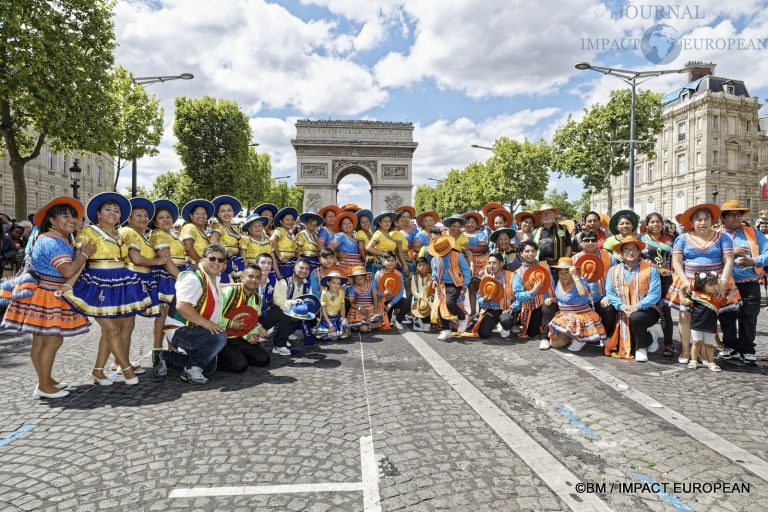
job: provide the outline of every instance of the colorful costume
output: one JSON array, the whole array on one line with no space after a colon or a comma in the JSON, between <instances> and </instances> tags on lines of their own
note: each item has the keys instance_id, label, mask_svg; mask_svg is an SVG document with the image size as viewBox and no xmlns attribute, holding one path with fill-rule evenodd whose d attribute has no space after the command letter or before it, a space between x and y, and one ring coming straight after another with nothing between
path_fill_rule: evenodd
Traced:
<instances>
[{"instance_id":1,"label":"colorful costume","mask_svg":"<svg viewBox=\"0 0 768 512\"><path fill-rule=\"evenodd\" d=\"M475 248L479 247L485 250L482 252L476 252L472 250L474 269L472 274L473 278L478 278L484 273L488 260L489 251L488 250L488 236L484 230L478 230L474 233L465 235L468 239L468 246Z\"/></svg>"},{"instance_id":2,"label":"colorful costume","mask_svg":"<svg viewBox=\"0 0 768 512\"><path fill-rule=\"evenodd\" d=\"M573 282L566 290L561 280L557 285L555 291L558 302L559 311L549 324L549 338L554 339L559 332L565 334L575 341L595 344L606 338L605 329L598 314L591 306L589 294L581 296Z\"/></svg>"},{"instance_id":3,"label":"colorful costume","mask_svg":"<svg viewBox=\"0 0 768 512\"><path fill-rule=\"evenodd\" d=\"M144 289L148 292L152 300L152 304L150 308L139 313L143 316L152 317L159 316L159 304L160 302L158 294L159 290L158 284L153 275L151 267L134 264L130 258L130 250L137 250L143 258L154 259L156 256L154 249L145 236L129 226L124 226L118 231L124 242L128 247L125 258L126 267L140 276L144 285Z\"/></svg>"},{"instance_id":4,"label":"colorful costume","mask_svg":"<svg viewBox=\"0 0 768 512\"><path fill-rule=\"evenodd\" d=\"M270 239L277 240L278 251L276 255L278 258L277 264L279 273L284 278L293 275L293 270L296 260L295 256L297 247L294 235L282 227L276 227Z\"/></svg>"},{"instance_id":5,"label":"colorful costume","mask_svg":"<svg viewBox=\"0 0 768 512\"><path fill-rule=\"evenodd\" d=\"M156 252L165 250L169 252L170 257L172 261L181 272L186 267L185 251L183 245L174 235L159 229L150 232L149 243ZM173 301L175 296L175 289L176 277L172 276L163 266L154 266L152 269L152 275L158 286L158 297L161 302L169 303Z\"/></svg>"},{"instance_id":6,"label":"colorful costume","mask_svg":"<svg viewBox=\"0 0 768 512\"><path fill-rule=\"evenodd\" d=\"M215 223L211 229L211 233L220 233L218 244L225 248L228 261L226 269L221 275L221 283L228 283L233 282L235 277L245 268L245 264L244 260L240 255L240 241L242 237L238 227L233 225L227 227L220 223Z\"/></svg>"},{"instance_id":7,"label":"colorful costume","mask_svg":"<svg viewBox=\"0 0 768 512\"><path fill-rule=\"evenodd\" d=\"M534 261L533 263L524 263L514 272L513 289L515 300L512 311L519 311L522 329L518 335L518 339L525 339L541 334L543 325L547 325L554 315L555 308L544 304L545 299L554 296L553 288L543 289L536 294L525 289L523 282L523 276L526 270L534 265L538 265L550 272L549 266L543 262Z\"/></svg>"},{"instance_id":8,"label":"colorful costume","mask_svg":"<svg viewBox=\"0 0 768 512\"><path fill-rule=\"evenodd\" d=\"M262 231L262 237L258 241L249 235L242 236L240 240L240 250L245 252L245 264L257 264L259 254L272 254L272 247L269 238Z\"/></svg>"},{"instance_id":9,"label":"colorful costume","mask_svg":"<svg viewBox=\"0 0 768 512\"><path fill-rule=\"evenodd\" d=\"M347 286L346 291L346 296L351 306L347 316L351 326L370 325L372 328L381 326L381 316L379 312L374 310L374 291L372 282L369 278L363 286L359 286L355 284Z\"/></svg>"},{"instance_id":10,"label":"colorful costume","mask_svg":"<svg viewBox=\"0 0 768 512\"><path fill-rule=\"evenodd\" d=\"M320 266L319 256L320 252L318 245L318 237L317 233L310 233L305 229L298 233L295 240L300 254L300 256L306 257L310 262L310 267L312 271Z\"/></svg>"},{"instance_id":11,"label":"colorful costume","mask_svg":"<svg viewBox=\"0 0 768 512\"><path fill-rule=\"evenodd\" d=\"M389 233L382 232L381 230L378 230L373 233L371 240L376 242L375 246L376 250L386 252L388 251L396 254L397 246L396 241L391 237ZM383 268L383 264L380 258L377 257L370 265L370 271L368 268L368 262L366 262L366 269L370 272L375 273Z\"/></svg>"},{"instance_id":12,"label":"colorful costume","mask_svg":"<svg viewBox=\"0 0 768 512\"><path fill-rule=\"evenodd\" d=\"M204 251L210 243L208 235L197 227L197 226L191 223L186 223L181 229L179 236L179 240L183 243L188 240L192 241L195 252L201 257ZM188 256L187 257L188 268L197 263Z\"/></svg>"},{"instance_id":13,"label":"colorful costume","mask_svg":"<svg viewBox=\"0 0 768 512\"><path fill-rule=\"evenodd\" d=\"M337 232L328 247L336 252L338 264L344 269L346 274L350 272L352 268L363 264L362 256L359 251L359 246L356 240L342 232Z\"/></svg>"},{"instance_id":14,"label":"colorful costume","mask_svg":"<svg viewBox=\"0 0 768 512\"><path fill-rule=\"evenodd\" d=\"M334 295L327 289L322 291L320 299L321 307L325 308L326 313L330 321L330 323L321 317L320 321L314 330L315 334L323 340L334 340L349 337L349 330L346 324L346 319L341 314L344 298L344 293L343 288L339 288L338 294ZM335 329L335 334L330 334L330 327L332 324Z\"/></svg>"}]
</instances>

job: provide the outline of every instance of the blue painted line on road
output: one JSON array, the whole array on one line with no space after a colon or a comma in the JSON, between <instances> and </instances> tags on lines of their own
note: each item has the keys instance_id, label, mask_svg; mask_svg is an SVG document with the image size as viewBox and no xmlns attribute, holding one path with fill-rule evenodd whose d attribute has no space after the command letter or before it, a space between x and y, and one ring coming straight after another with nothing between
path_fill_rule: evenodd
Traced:
<instances>
[{"instance_id":1,"label":"blue painted line on road","mask_svg":"<svg viewBox=\"0 0 768 512\"><path fill-rule=\"evenodd\" d=\"M678 497L673 494L668 494L663 488L663 486L656 486L657 487L663 490L656 492L662 501L674 508L675 511L680 512L693 512L693 510L685 505ZM630 471L629 472L630 476L643 483L648 484L649 487L654 488L655 481L650 476Z\"/></svg>"},{"instance_id":2,"label":"blue painted line on road","mask_svg":"<svg viewBox=\"0 0 768 512\"><path fill-rule=\"evenodd\" d=\"M18 429L8 434L0 439L0 447L5 446L9 444L16 439L21 436L25 433L30 431L34 429L39 425L35 424L25 424Z\"/></svg>"},{"instance_id":3,"label":"blue painted line on road","mask_svg":"<svg viewBox=\"0 0 768 512\"><path fill-rule=\"evenodd\" d=\"M571 424L578 428L581 433L586 437L593 439L597 439L598 435L588 426L584 423L569 409L563 406L559 405L556 408L557 411L568 419Z\"/></svg>"}]
</instances>

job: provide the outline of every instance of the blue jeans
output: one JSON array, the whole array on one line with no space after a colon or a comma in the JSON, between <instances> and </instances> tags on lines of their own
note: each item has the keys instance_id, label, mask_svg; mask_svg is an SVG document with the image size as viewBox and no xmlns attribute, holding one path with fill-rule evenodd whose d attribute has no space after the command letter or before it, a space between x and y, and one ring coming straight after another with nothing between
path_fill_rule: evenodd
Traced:
<instances>
[{"instance_id":1,"label":"blue jeans","mask_svg":"<svg viewBox=\"0 0 768 512\"><path fill-rule=\"evenodd\" d=\"M170 341L175 346L184 350L186 354L175 352L164 351L163 356L169 366L180 371L193 366L201 368L205 377L215 373L217 367L216 356L227 343L226 333L213 334L202 327L196 326L194 327L180 327L175 330Z\"/></svg>"}]
</instances>

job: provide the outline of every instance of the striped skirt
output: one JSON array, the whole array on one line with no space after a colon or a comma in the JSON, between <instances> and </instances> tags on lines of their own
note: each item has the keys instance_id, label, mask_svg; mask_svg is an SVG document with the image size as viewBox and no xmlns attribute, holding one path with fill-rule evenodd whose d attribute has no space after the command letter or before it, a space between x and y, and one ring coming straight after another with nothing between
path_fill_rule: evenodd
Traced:
<instances>
[{"instance_id":1,"label":"striped skirt","mask_svg":"<svg viewBox=\"0 0 768 512\"><path fill-rule=\"evenodd\" d=\"M0 328L11 329L34 335L70 337L85 333L89 330L90 323L87 318L75 310L61 297L54 294L65 282L64 278L40 275L39 282L33 285L34 292L31 296L21 299L11 301L6 312Z\"/></svg>"},{"instance_id":2,"label":"striped skirt","mask_svg":"<svg viewBox=\"0 0 768 512\"><path fill-rule=\"evenodd\" d=\"M362 256L358 253L337 253L339 257L338 264L345 270L345 274L348 275L350 274L353 267L363 265Z\"/></svg>"},{"instance_id":3,"label":"striped skirt","mask_svg":"<svg viewBox=\"0 0 768 512\"><path fill-rule=\"evenodd\" d=\"M473 258L474 270L472 273L472 277L480 278L482 274L483 275L487 265L489 255L486 253L473 253Z\"/></svg>"},{"instance_id":4,"label":"striped skirt","mask_svg":"<svg viewBox=\"0 0 768 512\"><path fill-rule=\"evenodd\" d=\"M115 318L135 315L153 306L152 298L145 288L144 282L140 275L124 267L115 268L86 268L76 282L72 290L65 292L63 296L73 307L87 316L107 318Z\"/></svg>"},{"instance_id":5,"label":"striped skirt","mask_svg":"<svg viewBox=\"0 0 768 512\"><path fill-rule=\"evenodd\" d=\"M683 283L679 276L675 273L670 287L664 300L666 305L681 312L690 312L692 308L682 303L681 290ZM720 262L709 264L697 264L689 262L684 262L683 264L686 276L692 290L695 278L698 273L710 271L721 274L724 264ZM741 304L741 298L732 276L726 286L727 291L735 290L735 294L728 304L720 308L720 313L738 310Z\"/></svg>"},{"instance_id":6,"label":"striped skirt","mask_svg":"<svg viewBox=\"0 0 768 512\"><path fill-rule=\"evenodd\" d=\"M555 337L559 333L565 334L574 340L583 342L596 344L606 338L606 332L598 314L589 305L577 306L564 306L560 305L560 310L549 324L549 331L548 335L550 339Z\"/></svg>"}]
</instances>

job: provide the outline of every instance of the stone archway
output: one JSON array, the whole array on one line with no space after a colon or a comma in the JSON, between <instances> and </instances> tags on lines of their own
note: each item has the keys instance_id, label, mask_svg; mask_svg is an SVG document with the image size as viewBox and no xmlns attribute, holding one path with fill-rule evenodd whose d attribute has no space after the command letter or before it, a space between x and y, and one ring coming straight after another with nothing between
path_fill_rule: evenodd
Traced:
<instances>
[{"instance_id":1,"label":"stone archway","mask_svg":"<svg viewBox=\"0 0 768 512\"><path fill-rule=\"evenodd\" d=\"M371 184L371 208L374 213L393 209L398 206L411 203L412 179L412 157L417 145L412 139L413 123L366 121L320 121L300 120L296 122L297 136L291 141L297 155L297 184L304 187L303 211L316 211L326 204L337 204L337 190L339 181L349 174L361 175Z\"/></svg>"}]
</instances>

